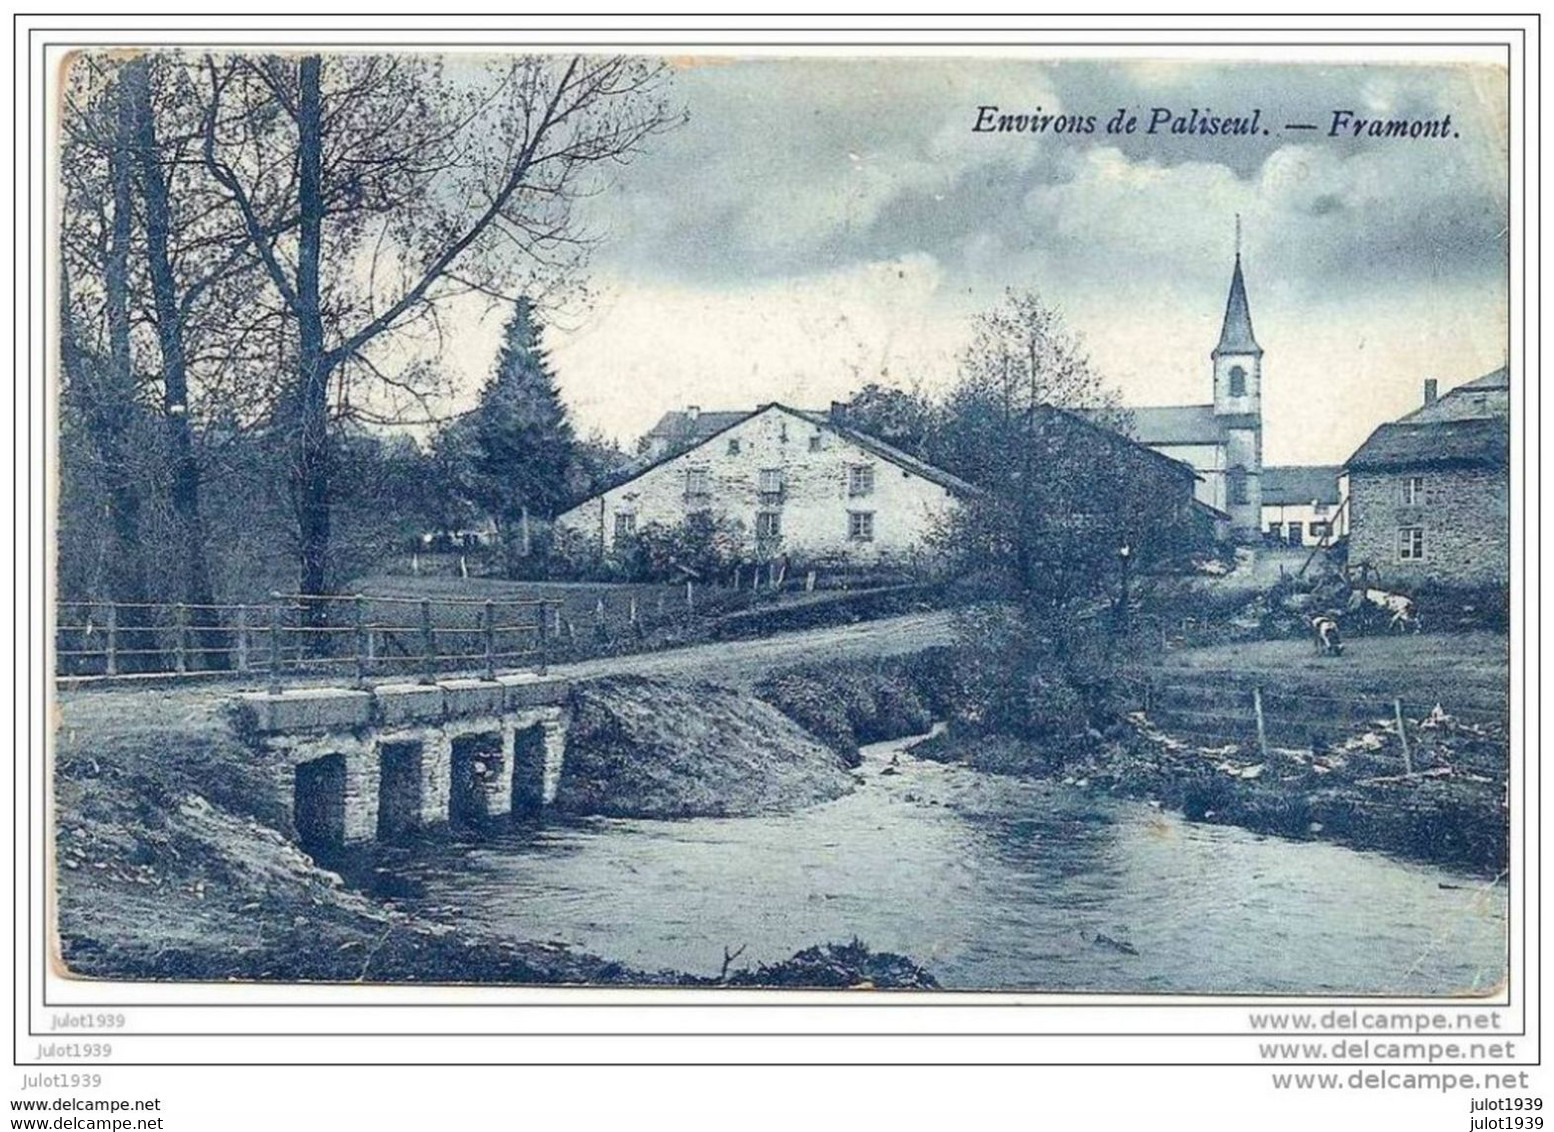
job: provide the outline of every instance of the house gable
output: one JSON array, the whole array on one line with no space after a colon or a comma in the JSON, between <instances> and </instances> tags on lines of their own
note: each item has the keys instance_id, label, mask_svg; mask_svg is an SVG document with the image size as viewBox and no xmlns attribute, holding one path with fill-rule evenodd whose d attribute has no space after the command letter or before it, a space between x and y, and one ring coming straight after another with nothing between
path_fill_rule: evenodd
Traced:
<instances>
[{"instance_id":1,"label":"house gable","mask_svg":"<svg viewBox=\"0 0 1554 1132\"><path fill-rule=\"evenodd\" d=\"M667 456L639 470L562 515L558 521L593 538L607 550L617 537L656 522L671 527L701 509L741 523L751 553L763 557L780 553L841 554L869 559L913 553L960 496L977 489L856 430L835 425L828 418L771 404L728 425L691 448Z\"/></svg>"}]
</instances>

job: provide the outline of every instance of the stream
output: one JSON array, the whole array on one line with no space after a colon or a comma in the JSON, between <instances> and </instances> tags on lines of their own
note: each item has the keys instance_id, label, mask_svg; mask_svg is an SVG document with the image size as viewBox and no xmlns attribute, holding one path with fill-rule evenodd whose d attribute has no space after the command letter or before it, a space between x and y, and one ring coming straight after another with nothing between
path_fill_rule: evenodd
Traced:
<instances>
[{"instance_id":1,"label":"stream","mask_svg":"<svg viewBox=\"0 0 1554 1132\"><path fill-rule=\"evenodd\" d=\"M410 907L517 938L556 941L641 968L717 974L726 949L746 948L735 965L777 961L815 943L860 939L874 949L904 953L927 968L945 988L1156 993L1291 993L1430 995L1486 993L1505 976L1508 892L1505 883L1318 841L1296 841L1187 820L1143 802L1099 796L1055 783L1000 776L914 758L900 741L865 748L858 789L843 798L791 814L723 819L658 820L566 818L516 824L473 841L425 842L379 866L373 889Z\"/></svg>"}]
</instances>

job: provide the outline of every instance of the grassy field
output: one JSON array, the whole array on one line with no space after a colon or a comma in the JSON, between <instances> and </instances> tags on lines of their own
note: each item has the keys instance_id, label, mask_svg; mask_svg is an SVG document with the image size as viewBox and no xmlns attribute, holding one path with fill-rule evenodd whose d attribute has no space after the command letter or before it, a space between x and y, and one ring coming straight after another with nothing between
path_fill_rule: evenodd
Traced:
<instances>
[{"instance_id":1,"label":"grassy field","mask_svg":"<svg viewBox=\"0 0 1554 1132\"><path fill-rule=\"evenodd\" d=\"M1221 674L1238 682L1257 680L1269 686L1311 687L1333 694L1376 694L1413 701L1434 700L1462 707L1504 711L1509 698L1509 644L1507 636L1486 631L1454 634L1411 634L1348 639L1342 657L1320 656L1306 639L1265 640L1163 652L1136 666L1140 670L1169 677L1173 674Z\"/></svg>"}]
</instances>

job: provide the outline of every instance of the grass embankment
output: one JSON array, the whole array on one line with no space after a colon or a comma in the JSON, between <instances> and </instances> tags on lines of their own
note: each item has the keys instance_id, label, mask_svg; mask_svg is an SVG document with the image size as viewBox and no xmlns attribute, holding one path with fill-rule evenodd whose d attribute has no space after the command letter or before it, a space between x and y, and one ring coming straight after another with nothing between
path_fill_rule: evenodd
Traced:
<instances>
[{"instance_id":1,"label":"grass embankment","mask_svg":"<svg viewBox=\"0 0 1554 1132\"><path fill-rule=\"evenodd\" d=\"M313 861L281 833L289 803L257 757L231 730L219 697L186 698L150 690L139 696L76 696L64 704L55 769L57 921L61 955L69 972L90 978L706 986L720 982L673 971L646 972L552 944L511 940L471 931L457 921L371 899ZM766 704L724 692L712 694L638 681L621 681L580 695L581 729L572 736L573 773L563 787L568 809L589 812L590 795L603 807L632 790L660 813L739 813L837 796L852 784L839 757ZM856 942L809 949L782 964L728 974L727 985L932 987L932 977L901 956L872 953ZM671 752L670 742L692 742L691 754L678 754L658 777L610 779L611 769L625 775L634 750L646 762ZM645 721L674 714L671 741ZM783 754L769 766L752 755L775 747ZM589 742L613 728L616 736L594 753ZM664 745L632 747L631 735Z\"/></svg>"},{"instance_id":2,"label":"grass embankment","mask_svg":"<svg viewBox=\"0 0 1554 1132\"><path fill-rule=\"evenodd\" d=\"M638 677L620 677L581 685L575 690L568 751L556 800L557 809L576 813L647 817L734 816L791 810L842 796L854 785L839 755L771 705L738 692L708 684L680 684Z\"/></svg>"}]
</instances>

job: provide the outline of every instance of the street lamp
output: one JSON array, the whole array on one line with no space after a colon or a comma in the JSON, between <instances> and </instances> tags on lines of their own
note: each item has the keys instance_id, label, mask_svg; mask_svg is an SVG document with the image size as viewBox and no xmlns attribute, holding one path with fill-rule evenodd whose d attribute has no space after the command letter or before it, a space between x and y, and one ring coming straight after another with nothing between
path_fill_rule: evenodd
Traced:
<instances>
[{"instance_id":1,"label":"street lamp","mask_svg":"<svg viewBox=\"0 0 1554 1132\"><path fill-rule=\"evenodd\" d=\"M1129 566L1132 555L1132 547L1124 542L1118 548L1117 553L1119 561L1120 579L1120 594L1117 609L1116 624L1118 632L1126 632L1127 627L1129 600Z\"/></svg>"}]
</instances>

